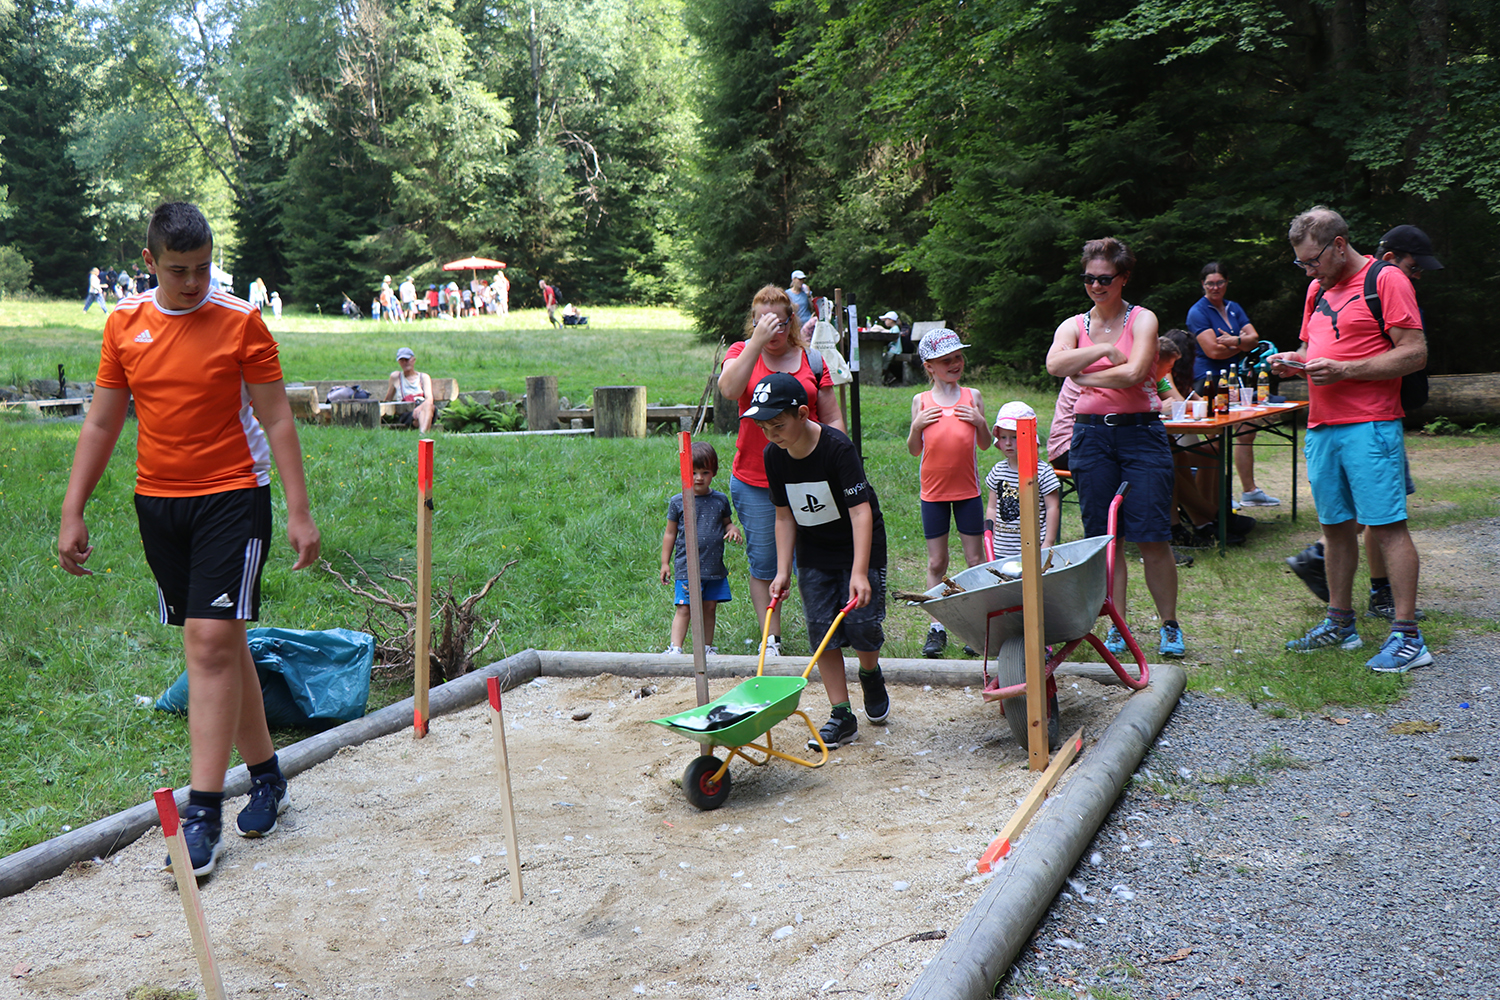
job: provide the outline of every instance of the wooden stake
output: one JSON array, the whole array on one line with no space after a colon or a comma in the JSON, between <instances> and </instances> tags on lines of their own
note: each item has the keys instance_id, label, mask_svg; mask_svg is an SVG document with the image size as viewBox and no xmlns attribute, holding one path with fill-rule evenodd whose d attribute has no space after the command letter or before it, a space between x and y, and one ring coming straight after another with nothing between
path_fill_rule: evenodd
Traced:
<instances>
[{"instance_id":1,"label":"wooden stake","mask_svg":"<svg viewBox=\"0 0 1500 1000\"><path fill-rule=\"evenodd\" d=\"M487 678L490 713L497 771L500 777L508 862L512 883L512 901L519 903L523 897L518 838L501 703L501 695L498 677Z\"/></svg>"},{"instance_id":2,"label":"wooden stake","mask_svg":"<svg viewBox=\"0 0 1500 1000\"><path fill-rule=\"evenodd\" d=\"M417 583L414 652L414 739L420 739L427 735L429 728L430 653L431 633L431 586L434 440L422 439L418 443L417 538Z\"/></svg>"},{"instance_id":3,"label":"wooden stake","mask_svg":"<svg viewBox=\"0 0 1500 1000\"><path fill-rule=\"evenodd\" d=\"M1081 727L1064 745L999 834L979 859L978 870L982 873L989 873L997 861L1007 856L1013 841L1025 828L1060 777L1081 749L1082 731Z\"/></svg>"},{"instance_id":4,"label":"wooden stake","mask_svg":"<svg viewBox=\"0 0 1500 1000\"><path fill-rule=\"evenodd\" d=\"M1017 419L1018 460L1024 637L1027 693L1026 698L1029 739L1029 763L1033 772L1046 769L1049 749L1045 666L1043 592L1037 476L1038 454L1036 417Z\"/></svg>"},{"instance_id":5,"label":"wooden stake","mask_svg":"<svg viewBox=\"0 0 1500 1000\"><path fill-rule=\"evenodd\" d=\"M208 1000L226 1000L226 993L211 948L199 893L172 788L160 788L153 793L172 864L172 868Z\"/></svg>"}]
</instances>

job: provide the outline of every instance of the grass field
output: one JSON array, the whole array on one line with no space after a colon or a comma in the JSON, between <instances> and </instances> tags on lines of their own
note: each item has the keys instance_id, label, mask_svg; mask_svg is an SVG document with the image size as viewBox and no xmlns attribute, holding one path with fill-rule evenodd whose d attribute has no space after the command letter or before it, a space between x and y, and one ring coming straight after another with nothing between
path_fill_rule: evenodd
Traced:
<instances>
[{"instance_id":1,"label":"grass field","mask_svg":"<svg viewBox=\"0 0 1500 1000\"><path fill-rule=\"evenodd\" d=\"M182 669L178 631L155 624L155 588L141 554L132 506L134 443L129 427L89 509L95 576L75 580L56 567L57 517L79 424L10 418L0 420L0 533L10 539L0 578L0 853L8 853L143 800L152 788L187 780L186 724L138 703L158 695ZM638 651L664 648L670 619L669 592L656 579L666 498L678 490L675 440L664 435L641 441L461 437L437 433L435 577L466 593L511 559L518 560L480 609L503 624L485 660L528 647ZM413 346L423 371L457 378L461 388L523 390L526 375L557 375L561 395L584 401L595 384L645 384L652 402L695 403L709 374L714 348L698 343L682 315L663 309L596 309L590 327L551 331L540 311L514 313L506 324L485 320L403 326L299 316L273 323L289 380L367 377L391 371L396 347ZM1265 520L1249 546L1220 559L1203 552L1181 578L1180 617L1187 631L1191 684L1271 705L1277 713L1315 710L1326 703L1380 706L1399 696L1403 679L1328 668L1326 661L1280 653L1289 619L1300 629L1315 610L1280 560L1316 536L1314 520ZM369 567L401 572L413 564L416 436L308 426L302 430L312 501L327 558L348 569L347 553ZM924 589L925 552L918 515L916 461L905 452L911 389L863 389L863 450L887 520L892 588ZM73 381L93 378L103 317L71 303L0 303L0 383L54 376L61 362ZM322 571L290 572L291 551L279 535L263 584L262 624L294 628L361 627L362 605ZM1440 485L1412 524L1425 528L1495 513L1493 476L1479 469ZM756 636L741 558L730 563L736 601L720 613L719 647L743 652ZM887 655L917 656L927 621L917 609L890 607ZM977 372L990 412L1008 398L1026 399L1048 420L1052 396L999 383ZM1437 615L1425 626L1430 643L1442 643L1455 629L1484 626L1457 616ZM410 694L408 682L386 680L375 685L372 709ZM1154 635L1145 594L1134 572L1132 622ZM711 434L724 470L714 485L726 491L733 439ZM790 615L784 629L794 653L808 652L800 620ZM1478 439L1411 439L1413 448L1465 448ZM1063 538L1080 537L1076 506L1065 507Z\"/></svg>"}]
</instances>

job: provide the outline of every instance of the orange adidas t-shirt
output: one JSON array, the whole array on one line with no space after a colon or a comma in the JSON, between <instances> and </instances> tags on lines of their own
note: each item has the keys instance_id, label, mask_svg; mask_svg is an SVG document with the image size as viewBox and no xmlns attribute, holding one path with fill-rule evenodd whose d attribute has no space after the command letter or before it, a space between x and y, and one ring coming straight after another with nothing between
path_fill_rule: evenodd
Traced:
<instances>
[{"instance_id":1,"label":"orange adidas t-shirt","mask_svg":"<svg viewBox=\"0 0 1500 1000\"><path fill-rule=\"evenodd\" d=\"M164 497L197 496L269 484L270 453L266 436L252 412L246 383L263 384L283 378L277 347L259 313L244 301L218 289L192 310L170 312L157 306L154 289L122 300L106 321L96 385L131 391L138 420L137 494Z\"/></svg>"}]
</instances>

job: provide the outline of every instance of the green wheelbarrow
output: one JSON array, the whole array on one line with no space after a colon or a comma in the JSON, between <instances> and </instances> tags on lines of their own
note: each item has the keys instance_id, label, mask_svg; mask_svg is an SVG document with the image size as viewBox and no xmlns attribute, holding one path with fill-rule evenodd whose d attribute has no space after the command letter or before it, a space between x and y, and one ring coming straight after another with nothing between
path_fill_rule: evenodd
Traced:
<instances>
[{"instance_id":1,"label":"green wheelbarrow","mask_svg":"<svg viewBox=\"0 0 1500 1000\"><path fill-rule=\"evenodd\" d=\"M700 810L714 810L725 803L731 788L730 761L737 756L755 766L763 766L774 757L810 768L820 767L828 760L828 749L808 716L797 707L812 669L846 614L856 605L853 600L840 611L800 676L765 676L763 671L770 620L778 599L768 605L756 674L707 704L652 722L701 745L726 748L724 759L708 752L691 761L684 774L682 786L688 801ZM821 755L815 761L773 748L771 728L795 714L812 734L807 746L817 746ZM764 744L754 742L764 736Z\"/></svg>"}]
</instances>

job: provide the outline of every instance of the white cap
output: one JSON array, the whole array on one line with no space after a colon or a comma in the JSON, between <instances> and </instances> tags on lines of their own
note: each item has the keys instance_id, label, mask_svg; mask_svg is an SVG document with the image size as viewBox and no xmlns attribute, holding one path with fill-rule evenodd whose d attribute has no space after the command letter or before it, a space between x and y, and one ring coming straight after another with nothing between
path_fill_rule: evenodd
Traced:
<instances>
[{"instance_id":1,"label":"white cap","mask_svg":"<svg viewBox=\"0 0 1500 1000\"><path fill-rule=\"evenodd\" d=\"M806 277L805 273L800 269L798 270L794 270L791 275L791 279L805 279Z\"/></svg>"},{"instance_id":2,"label":"white cap","mask_svg":"<svg viewBox=\"0 0 1500 1000\"><path fill-rule=\"evenodd\" d=\"M1011 401L1004 404L1000 409L994 424L995 429L1016 430L1018 419L1035 419L1036 413L1030 406L1020 401Z\"/></svg>"},{"instance_id":3,"label":"white cap","mask_svg":"<svg viewBox=\"0 0 1500 1000\"><path fill-rule=\"evenodd\" d=\"M890 320L899 322L899 317L896 311L892 310L880 315L879 319L884 320Z\"/></svg>"}]
</instances>

